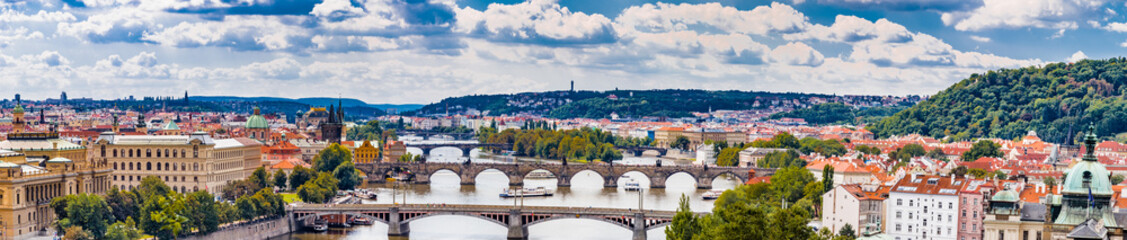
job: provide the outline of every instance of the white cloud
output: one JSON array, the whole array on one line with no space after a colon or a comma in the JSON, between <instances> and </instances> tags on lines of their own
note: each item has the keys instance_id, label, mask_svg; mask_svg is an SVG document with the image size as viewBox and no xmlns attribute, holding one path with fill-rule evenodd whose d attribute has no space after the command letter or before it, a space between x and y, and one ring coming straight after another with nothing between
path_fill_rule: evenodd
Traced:
<instances>
[{"instance_id":1,"label":"white cloud","mask_svg":"<svg viewBox=\"0 0 1127 240\"><path fill-rule=\"evenodd\" d=\"M975 41L979 42L986 43L991 41L991 38L979 36L974 35L970 35L969 38Z\"/></svg>"},{"instance_id":2,"label":"white cloud","mask_svg":"<svg viewBox=\"0 0 1127 240\"><path fill-rule=\"evenodd\" d=\"M522 3L510 5L494 3L490 4L485 11L478 11L468 7L456 10L458 18L458 24L457 31L465 33L478 33L485 34L487 38L505 41L549 41L604 42L609 41L608 37L613 37L611 20L600 14L588 14L580 12L572 12L566 7L562 7L554 0L529 0Z\"/></svg>"},{"instance_id":3,"label":"white cloud","mask_svg":"<svg viewBox=\"0 0 1127 240\"><path fill-rule=\"evenodd\" d=\"M627 8L615 19L616 25L616 30L626 33L637 32L662 32L687 30L696 25L705 25L725 32L734 33L762 35L773 33L789 33L801 31L810 25L807 21L807 17L788 5L775 2L768 6L760 6L748 11L743 11L717 3L691 4L684 3L675 5L666 3L648 4Z\"/></svg>"},{"instance_id":4,"label":"white cloud","mask_svg":"<svg viewBox=\"0 0 1127 240\"><path fill-rule=\"evenodd\" d=\"M42 10L33 15L29 15L8 9L4 9L0 14L0 22L12 23L17 22L66 22L75 21L76 17L72 14L67 12L49 12Z\"/></svg>"},{"instance_id":5,"label":"white cloud","mask_svg":"<svg viewBox=\"0 0 1127 240\"><path fill-rule=\"evenodd\" d=\"M911 41L914 34L909 31L903 26L882 18L874 22L870 21L854 16L838 15L832 25L828 27L821 25L814 25L809 27L807 31L785 35L786 39L796 40L805 39L815 39L824 41L841 42L853 42L872 41L892 43L897 43Z\"/></svg>"},{"instance_id":6,"label":"white cloud","mask_svg":"<svg viewBox=\"0 0 1127 240\"><path fill-rule=\"evenodd\" d=\"M358 7L354 7L349 0L325 0L324 2L316 4L311 13L311 15L319 17L344 17L355 16L364 14L364 10Z\"/></svg>"},{"instance_id":7,"label":"white cloud","mask_svg":"<svg viewBox=\"0 0 1127 240\"><path fill-rule=\"evenodd\" d=\"M1088 57L1083 51L1077 51L1068 58L1065 60L1068 62L1076 62L1085 59L1089 58Z\"/></svg>"},{"instance_id":8,"label":"white cloud","mask_svg":"<svg viewBox=\"0 0 1127 240\"><path fill-rule=\"evenodd\" d=\"M824 60L824 56L820 52L801 42L792 42L778 47L771 51L771 58L776 62L793 65L817 66L822 64Z\"/></svg>"},{"instance_id":9,"label":"white cloud","mask_svg":"<svg viewBox=\"0 0 1127 240\"><path fill-rule=\"evenodd\" d=\"M237 50L284 50L295 46L299 42L292 42L293 38L305 38L308 34L306 29L284 23L283 17L273 16L227 16L228 21L211 21L191 23L186 22L154 32L146 33L142 39L164 45L182 47L216 46L233 48ZM303 40L300 44L306 44Z\"/></svg>"},{"instance_id":10,"label":"white cloud","mask_svg":"<svg viewBox=\"0 0 1127 240\"><path fill-rule=\"evenodd\" d=\"M83 21L75 22L63 22L58 24L57 29L57 33L61 35L74 37L85 41L102 43L109 42L137 42L145 32L163 27L159 24L155 23L156 17L152 12L136 8L118 8L107 12L90 16Z\"/></svg>"},{"instance_id":11,"label":"white cloud","mask_svg":"<svg viewBox=\"0 0 1127 240\"><path fill-rule=\"evenodd\" d=\"M1102 28L1108 31L1117 32L1127 32L1127 23L1119 22L1112 22L1102 27Z\"/></svg>"},{"instance_id":12,"label":"white cloud","mask_svg":"<svg viewBox=\"0 0 1127 240\"><path fill-rule=\"evenodd\" d=\"M1024 0L1020 1L1008 0L984 0L984 4L980 7L968 11L946 12L940 16L945 25L954 26L955 30L966 31L979 31L998 28L1018 28L1029 27L1051 29L1076 29L1078 25L1077 21L1095 18L1106 13L1103 8L1107 0Z\"/></svg>"}]
</instances>

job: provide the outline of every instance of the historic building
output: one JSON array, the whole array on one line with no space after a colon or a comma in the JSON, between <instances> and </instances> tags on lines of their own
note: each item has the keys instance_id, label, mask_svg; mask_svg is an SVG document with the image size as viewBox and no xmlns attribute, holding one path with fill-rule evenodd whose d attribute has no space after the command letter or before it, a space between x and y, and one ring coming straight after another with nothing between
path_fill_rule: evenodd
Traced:
<instances>
[{"instance_id":1,"label":"historic building","mask_svg":"<svg viewBox=\"0 0 1127 240\"><path fill-rule=\"evenodd\" d=\"M26 121L24 117L25 113L24 109L21 105L17 104L12 112L13 116L12 123L13 128L12 129L12 133L22 133L26 131Z\"/></svg>"},{"instance_id":2,"label":"historic building","mask_svg":"<svg viewBox=\"0 0 1127 240\"><path fill-rule=\"evenodd\" d=\"M269 141L270 136L269 125L265 118L261 115L259 107L255 107L253 114L249 117L247 119L245 126L247 136L251 139L257 140L261 142L265 142Z\"/></svg>"},{"instance_id":3,"label":"historic building","mask_svg":"<svg viewBox=\"0 0 1127 240\"><path fill-rule=\"evenodd\" d=\"M1115 193L1112 189L1111 175L1105 166L1098 161L1094 153L1097 138L1094 132L1094 127L1089 126L1085 139L1085 153L1080 161L1074 161L1072 166L1067 171L1060 195L1049 195L1045 197L1045 203L1049 208L1049 216L1047 220L1047 228L1051 229L1052 239L1122 239L1124 235L1123 229L1125 225L1118 220L1113 212L1111 199Z\"/></svg>"},{"instance_id":4,"label":"historic building","mask_svg":"<svg viewBox=\"0 0 1127 240\"><path fill-rule=\"evenodd\" d=\"M104 194L110 187L109 175L112 171L105 159L87 158L87 149L81 145L60 139L58 133L30 133L10 133L7 140L0 143L0 239L21 239L31 237L41 232L51 232L55 216L49 205L51 199L60 196L83 193Z\"/></svg>"},{"instance_id":5,"label":"historic building","mask_svg":"<svg viewBox=\"0 0 1127 240\"><path fill-rule=\"evenodd\" d=\"M186 192L204 190L214 194L219 193L221 187L230 181L242 179L250 175L262 162L261 156L262 146L258 141L242 138L214 140L206 133L198 132L189 135L159 136L142 135L138 136L121 136L106 132L100 135L95 144L115 170L111 184L122 189L132 189L140 184L142 178L153 176L160 178L175 191Z\"/></svg>"},{"instance_id":6,"label":"historic building","mask_svg":"<svg viewBox=\"0 0 1127 240\"><path fill-rule=\"evenodd\" d=\"M822 212L822 225L829 228L836 233L846 225L850 225L854 232L855 236L869 236L880 232L882 220L884 213L883 209L884 201L888 196L890 187L886 186L854 184L846 184L837 186L823 195Z\"/></svg>"},{"instance_id":7,"label":"historic building","mask_svg":"<svg viewBox=\"0 0 1127 240\"><path fill-rule=\"evenodd\" d=\"M1046 227L1045 222L1046 209L1044 205L1037 203L1027 203L1022 201L1018 192L1014 190L1017 184L1004 186L1004 190L993 195L990 199L985 218L981 220L983 224L978 238L964 238L968 240L976 240L980 239L991 240L1042 240L1049 236L1045 234Z\"/></svg>"},{"instance_id":8,"label":"historic building","mask_svg":"<svg viewBox=\"0 0 1127 240\"><path fill-rule=\"evenodd\" d=\"M884 229L893 239L900 240L948 239L957 240L957 224L955 217L958 213L959 197L958 193L966 181L960 178L935 176L918 176L914 174L901 180L893 187L886 201L885 220L887 224Z\"/></svg>"},{"instance_id":9,"label":"historic building","mask_svg":"<svg viewBox=\"0 0 1127 240\"><path fill-rule=\"evenodd\" d=\"M343 106L334 112L334 107L330 106L329 110L330 114L328 119L320 124L321 139L329 143L337 143L339 144L344 136L344 127L343 120L344 122Z\"/></svg>"},{"instance_id":10,"label":"historic building","mask_svg":"<svg viewBox=\"0 0 1127 240\"><path fill-rule=\"evenodd\" d=\"M372 145L371 141L365 140L362 144L353 151L353 163L371 163L377 160L379 156L380 150L373 145Z\"/></svg>"},{"instance_id":11,"label":"historic building","mask_svg":"<svg viewBox=\"0 0 1127 240\"><path fill-rule=\"evenodd\" d=\"M401 141L387 140L384 149L386 151L383 156L383 162L393 162L398 161L400 157L407 154L405 142Z\"/></svg>"}]
</instances>

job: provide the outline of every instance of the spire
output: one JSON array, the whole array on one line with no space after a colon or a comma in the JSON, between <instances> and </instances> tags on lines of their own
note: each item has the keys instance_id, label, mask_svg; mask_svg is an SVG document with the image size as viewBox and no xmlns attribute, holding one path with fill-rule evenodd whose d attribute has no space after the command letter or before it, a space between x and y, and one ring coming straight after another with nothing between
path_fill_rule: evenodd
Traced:
<instances>
[{"instance_id":1,"label":"spire","mask_svg":"<svg viewBox=\"0 0 1127 240\"><path fill-rule=\"evenodd\" d=\"M1087 131L1088 132L1085 136L1084 141L1086 153L1083 157L1083 161L1098 161L1094 154L1096 141L1097 141L1097 137L1095 133L1094 126L1093 124L1089 124Z\"/></svg>"},{"instance_id":2,"label":"spire","mask_svg":"<svg viewBox=\"0 0 1127 240\"><path fill-rule=\"evenodd\" d=\"M329 113L329 117L327 121L329 123L336 123L335 110L333 105L330 105L328 113Z\"/></svg>"}]
</instances>

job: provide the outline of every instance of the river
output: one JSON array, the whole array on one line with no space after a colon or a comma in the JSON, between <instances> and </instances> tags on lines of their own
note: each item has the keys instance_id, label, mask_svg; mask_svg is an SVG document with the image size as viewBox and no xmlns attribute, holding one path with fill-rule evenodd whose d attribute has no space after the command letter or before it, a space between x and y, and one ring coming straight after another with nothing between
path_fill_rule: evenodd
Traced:
<instances>
[{"instance_id":1,"label":"river","mask_svg":"<svg viewBox=\"0 0 1127 240\"><path fill-rule=\"evenodd\" d=\"M366 186L378 192L379 199L371 203L392 203L393 192L398 196L396 202L402 203L405 195L406 203L514 205L514 199L504 199L497 196L508 187L508 179L502 172L491 170L478 175L475 186L462 186L457 175L452 172L439 172L432 176L430 184L415 184L408 186L405 194L402 188L396 190L390 185ZM598 174L586 170L571 179L572 187L556 187L556 179L525 179L525 187L544 186L555 190L555 196L525 198L522 204L532 206L551 206L639 208L638 192L626 191L621 187L626 180L620 179L619 188L603 188L602 180ZM507 228L477 218L462 216L435 216L412 221L410 236L403 238L397 237L392 239L432 240L455 239L506 239ZM529 239L543 240L588 239L596 240L629 239L632 235L631 231L611 224L595 220L577 219L568 219L546 222L528 227ZM643 187L643 209L676 210L680 196L684 194L690 197L690 206L694 211L703 212L711 210L713 202L704 200L700 196L708 190L696 190L695 181L689 174L679 173L668 178L665 189L648 189L649 180L639 173L632 172L625 175L638 179ZM300 232L280 237L274 240L388 239L386 225L377 223L370 226L358 226L351 228L334 228L322 233ZM430 161L459 161L460 150L455 149L434 149ZM714 180L712 189L730 189L739 184L738 180L722 177ZM657 159L653 157L626 157L625 161L630 163L651 164ZM664 229L654 229L647 233L649 239L665 239ZM474 157L473 162L487 162L492 160L486 158ZM419 149L408 149L417 154ZM470 155L478 155L476 149Z\"/></svg>"}]
</instances>

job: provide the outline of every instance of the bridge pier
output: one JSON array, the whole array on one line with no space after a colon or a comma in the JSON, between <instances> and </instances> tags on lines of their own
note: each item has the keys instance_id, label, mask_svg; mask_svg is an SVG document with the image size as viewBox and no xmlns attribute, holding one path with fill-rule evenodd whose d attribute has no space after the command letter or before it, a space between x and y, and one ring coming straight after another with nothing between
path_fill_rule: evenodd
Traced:
<instances>
[{"instance_id":1,"label":"bridge pier","mask_svg":"<svg viewBox=\"0 0 1127 240\"><path fill-rule=\"evenodd\" d=\"M667 178L664 176L651 176L650 179L650 188L665 188L666 186L666 182Z\"/></svg>"},{"instance_id":2,"label":"bridge pier","mask_svg":"<svg viewBox=\"0 0 1127 240\"><path fill-rule=\"evenodd\" d=\"M460 184L463 185L476 185L475 180L476 176L470 171L466 171L461 174L460 175Z\"/></svg>"},{"instance_id":3,"label":"bridge pier","mask_svg":"<svg viewBox=\"0 0 1127 240\"><path fill-rule=\"evenodd\" d=\"M560 187L570 187L570 179L571 177L565 174L561 174L557 176L557 181L558 179L557 186Z\"/></svg>"},{"instance_id":4,"label":"bridge pier","mask_svg":"<svg viewBox=\"0 0 1127 240\"><path fill-rule=\"evenodd\" d=\"M617 188L617 184L618 178L617 176L604 176L605 180L604 187L607 188Z\"/></svg>"},{"instance_id":5,"label":"bridge pier","mask_svg":"<svg viewBox=\"0 0 1127 240\"><path fill-rule=\"evenodd\" d=\"M402 219L400 219L399 208L397 207L390 207L389 210L388 233L388 236L408 236L410 231L409 223L402 223Z\"/></svg>"},{"instance_id":6,"label":"bridge pier","mask_svg":"<svg viewBox=\"0 0 1127 240\"><path fill-rule=\"evenodd\" d=\"M711 189L712 187L712 178L705 177L701 176L702 177L697 177L697 188L700 189Z\"/></svg>"},{"instance_id":7,"label":"bridge pier","mask_svg":"<svg viewBox=\"0 0 1127 240\"><path fill-rule=\"evenodd\" d=\"M643 213L639 212L634 214L633 235L632 240L647 240L646 223L646 219Z\"/></svg>"},{"instance_id":8,"label":"bridge pier","mask_svg":"<svg viewBox=\"0 0 1127 240\"><path fill-rule=\"evenodd\" d=\"M513 174L509 176L509 186L523 186L524 184L523 185L524 176L522 175Z\"/></svg>"},{"instance_id":9,"label":"bridge pier","mask_svg":"<svg viewBox=\"0 0 1127 240\"><path fill-rule=\"evenodd\" d=\"M507 239L512 240L524 240L528 238L528 229L523 225L521 213L519 209L513 209L509 211L509 222Z\"/></svg>"},{"instance_id":10,"label":"bridge pier","mask_svg":"<svg viewBox=\"0 0 1127 240\"><path fill-rule=\"evenodd\" d=\"M430 174L415 174L413 179L414 183L421 184L429 184L430 182L429 177L430 179Z\"/></svg>"}]
</instances>

